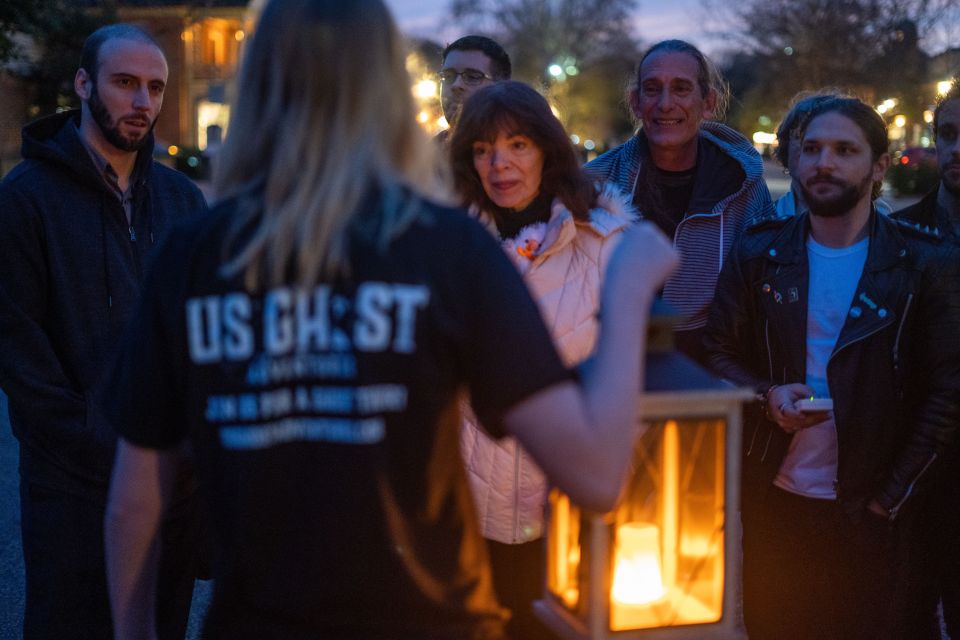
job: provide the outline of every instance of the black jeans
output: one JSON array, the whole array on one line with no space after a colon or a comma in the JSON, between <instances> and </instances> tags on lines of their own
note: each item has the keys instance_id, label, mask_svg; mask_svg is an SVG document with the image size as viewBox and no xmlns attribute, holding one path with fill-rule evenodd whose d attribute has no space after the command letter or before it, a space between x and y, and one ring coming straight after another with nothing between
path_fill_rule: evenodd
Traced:
<instances>
[{"instance_id":1,"label":"black jeans","mask_svg":"<svg viewBox=\"0 0 960 640\"><path fill-rule=\"evenodd\" d=\"M21 528L26 577L24 627L24 640L108 639L113 638L107 587L103 535L104 507L96 502L64 492L39 486L21 479ZM193 509L182 509L177 518L166 521L162 532L161 563L157 591L157 624L160 638L182 640L185 634L198 564L195 513Z\"/></svg>"},{"instance_id":2,"label":"black jeans","mask_svg":"<svg viewBox=\"0 0 960 640\"><path fill-rule=\"evenodd\" d=\"M943 615L950 638L960 638L960 478L954 474L941 486L937 487L922 506L918 515L914 541L916 560L910 586L911 603L908 622L909 628L914 629L917 640L939 640L941 636L937 605L942 601Z\"/></svg>"},{"instance_id":3,"label":"black jeans","mask_svg":"<svg viewBox=\"0 0 960 640\"><path fill-rule=\"evenodd\" d=\"M750 640L829 640L874 640L906 638L903 616L905 602L904 585L907 567L905 549L896 529L884 519L865 512L859 522L853 522L836 502L802 497L773 487L769 490L762 504L743 513L744 593L744 616Z\"/></svg>"}]
</instances>

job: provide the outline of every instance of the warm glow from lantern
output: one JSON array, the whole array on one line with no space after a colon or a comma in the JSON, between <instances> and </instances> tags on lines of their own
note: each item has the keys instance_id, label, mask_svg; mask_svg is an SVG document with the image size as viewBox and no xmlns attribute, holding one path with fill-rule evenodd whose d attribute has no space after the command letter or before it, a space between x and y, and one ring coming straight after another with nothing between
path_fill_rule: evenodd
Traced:
<instances>
[{"instance_id":1,"label":"warm glow from lantern","mask_svg":"<svg viewBox=\"0 0 960 640\"><path fill-rule=\"evenodd\" d=\"M613 601L618 604L631 605L641 605L651 603L663 598L665 594L660 563L660 531L656 525L637 522L630 522L618 527L616 535L616 557L612 593Z\"/></svg>"},{"instance_id":2,"label":"warm glow from lantern","mask_svg":"<svg viewBox=\"0 0 960 640\"><path fill-rule=\"evenodd\" d=\"M656 460L659 466L656 507L647 517L635 517L620 521L615 530L613 574L609 597L610 609L610 629L614 631L714 622L720 619L723 590L722 535L717 535L718 527L722 531L722 515L715 510L722 502L723 494L691 492L692 471L713 475L716 487L722 487L722 459L710 463L708 451L715 455L723 449L699 446L698 450L703 456L696 467L691 466L689 458L680 463L689 452L689 436L685 447L678 420L665 420L647 460Z\"/></svg>"},{"instance_id":3,"label":"warm glow from lantern","mask_svg":"<svg viewBox=\"0 0 960 640\"><path fill-rule=\"evenodd\" d=\"M534 611L556 636L572 640L640 640L644 638L687 638L747 640L737 620L737 581L727 579L740 562L738 533L727 516L737 512L742 404L755 398L752 389L731 389L718 380L688 385L684 367L694 374L696 365L660 352L661 361L648 362L650 378L670 383L643 393L644 429L635 442L631 467L614 510L604 514L581 509L558 488L551 488L547 499L545 596L533 604Z\"/></svg>"},{"instance_id":4,"label":"warm glow from lantern","mask_svg":"<svg viewBox=\"0 0 960 640\"><path fill-rule=\"evenodd\" d=\"M689 558L704 558L713 555L715 552L711 545L711 541L705 536L697 536L689 535L681 538L679 550L680 555Z\"/></svg>"}]
</instances>

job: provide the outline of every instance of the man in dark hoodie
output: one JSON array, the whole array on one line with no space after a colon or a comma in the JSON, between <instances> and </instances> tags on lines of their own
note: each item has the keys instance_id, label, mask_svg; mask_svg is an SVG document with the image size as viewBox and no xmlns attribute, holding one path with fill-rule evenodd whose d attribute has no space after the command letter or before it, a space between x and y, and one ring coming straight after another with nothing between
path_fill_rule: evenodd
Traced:
<instances>
[{"instance_id":1,"label":"man in dark hoodie","mask_svg":"<svg viewBox=\"0 0 960 640\"><path fill-rule=\"evenodd\" d=\"M182 175L152 161L153 127L160 110L168 71L165 56L150 35L131 25L118 24L99 29L86 40L74 87L83 107L38 120L23 129L22 161L0 184L0 385L8 396L11 425L20 445L22 539L26 572L25 638L110 638L112 633L105 575L102 524L116 437L100 411L101 401L109 392L101 382L140 292L143 272L154 247L176 221L207 211L200 190ZM160 637L184 637L196 566L192 497L186 497L166 523L160 548L166 570L161 578L157 615ZM189 474L183 474L182 495L189 496Z\"/></svg>"}]
</instances>

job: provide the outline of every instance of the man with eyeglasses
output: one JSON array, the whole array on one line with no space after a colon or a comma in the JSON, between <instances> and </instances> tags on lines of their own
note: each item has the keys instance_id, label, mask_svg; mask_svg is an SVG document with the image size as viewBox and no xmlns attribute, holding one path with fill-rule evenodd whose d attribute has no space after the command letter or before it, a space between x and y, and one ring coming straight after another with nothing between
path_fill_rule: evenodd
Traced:
<instances>
[{"instance_id":1,"label":"man with eyeglasses","mask_svg":"<svg viewBox=\"0 0 960 640\"><path fill-rule=\"evenodd\" d=\"M460 38L447 46L442 53L442 62L439 74L441 81L441 103L444 115L451 128L440 132L437 137L440 141L445 142L456 123L463 105L470 96L481 88L489 84L503 80L509 80L511 76L511 63L508 55L501 45L488 37L476 35L469 35Z\"/></svg>"}]
</instances>

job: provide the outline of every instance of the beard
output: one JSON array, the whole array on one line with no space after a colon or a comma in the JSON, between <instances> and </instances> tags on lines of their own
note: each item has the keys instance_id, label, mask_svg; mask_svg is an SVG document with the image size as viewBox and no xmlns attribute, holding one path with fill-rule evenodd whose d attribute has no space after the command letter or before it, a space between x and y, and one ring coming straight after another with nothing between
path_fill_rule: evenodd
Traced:
<instances>
[{"instance_id":1,"label":"beard","mask_svg":"<svg viewBox=\"0 0 960 640\"><path fill-rule=\"evenodd\" d=\"M93 84L88 103L92 117L106 140L113 146L123 151L130 152L139 151L146 143L156 123L156 118L152 121L142 137L138 138L133 138L122 134L119 128L119 123L113 119L106 106L99 97L96 83Z\"/></svg>"},{"instance_id":2,"label":"beard","mask_svg":"<svg viewBox=\"0 0 960 640\"><path fill-rule=\"evenodd\" d=\"M959 162L951 162L946 165L940 167L941 181L943 186L949 193L955 197L960 197L960 178L955 175L958 171Z\"/></svg>"},{"instance_id":3,"label":"beard","mask_svg":"<svg viewBox=\"0 0 960 640\"><path fill-rule=\"evenodd\" d=\"M799 184L802 197L812 215L826 218L841 217L848 213L862 199L864 195L870 193L873 183L872 175L868 174L860 183L856 184L847 182L828 176L814 177L819 181L825 181L841 187L840 192L830 196L822 197L815 196L803 183Z\"/></svg>"},{"instance_id":4,"label":"beard","mask_svg":"<svg viewBox=\"0 0 960 640\"><path fill-rule=\"evenodd\" d=\"M463 100L456 99L452 99L446 103L442 103L442 107L445 119L447 120L448 124L451 128L458 122L463 106Z\"/></svg>"}]
</instances>

